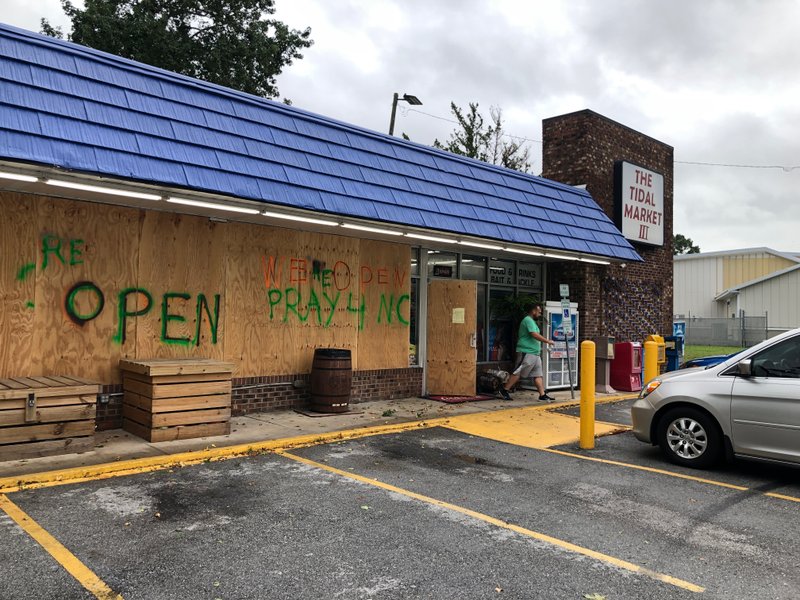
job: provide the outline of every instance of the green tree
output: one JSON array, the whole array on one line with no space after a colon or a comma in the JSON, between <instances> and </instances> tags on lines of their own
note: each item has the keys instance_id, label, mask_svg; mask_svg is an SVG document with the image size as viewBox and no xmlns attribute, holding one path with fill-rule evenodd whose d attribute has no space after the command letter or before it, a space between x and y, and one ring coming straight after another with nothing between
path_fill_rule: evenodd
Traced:
<instances>
[{"instance_id":1,"label":"green tree","mask_svg":"<svg viewBox=\"0 0 800 600\"><path fill-rule=\"evenodd\" d=\"M433 146L453 153L525 172L530 171L530 150L519 142L506 140L509 136L505 133L501 108L490 107L490 120L488 124L479 111L478 103L469 103L467 113L451 101L451 111L458 123L458 127L451 134L446 144L434 139Z\"/></svg>"},{"instance_id":2,"label":"green tree","mask_svg":"<svg viewBox=\"0 0 800 600\"><path fill-rule=\"evenodd\" d=\"M679 234L675 234L673 237L673 255L686 254L693 254L700 253L700 249L699 246L695 245L691 239Z\"/></svg>"},{"instance_id":3,"label":"green tree","mask_svg":"<svg viewBox=\"0 0 800 600\"><path fill-rule=\"evenodd\" d=\"M83 10L68 0L61 0L62 8L71 21L72 30L68 37L71 41L134 60L249 93L270 98L278 97L276 76L296 59L302 59L301 51L311 46L310 27L302 31L291 29L278 20L268 18L275 13L274 0L86 0ZM63 32L41 19L42 34L63 38Z\"/></svg>"}]
</instances>

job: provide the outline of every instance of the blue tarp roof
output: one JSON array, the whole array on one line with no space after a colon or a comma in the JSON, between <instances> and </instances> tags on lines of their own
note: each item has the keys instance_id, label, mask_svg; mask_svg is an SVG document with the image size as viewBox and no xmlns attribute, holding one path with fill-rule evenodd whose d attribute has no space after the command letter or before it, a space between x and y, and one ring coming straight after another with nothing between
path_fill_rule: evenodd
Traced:
<instances>
[{"instance_id":1,"label":"blue tarp roof","mask_svg":"<svg viewBox=\"0 0 800 600\"><path fill-rule=\"evenodd\" d=\"M641 259L609 218L585 190L476 161L330 119L295 108L110 55L89 48L0 24L0 158L47 165L81 172L233 196L268 203L509 242L635 261Z\"/></svg>"}]
</instances>

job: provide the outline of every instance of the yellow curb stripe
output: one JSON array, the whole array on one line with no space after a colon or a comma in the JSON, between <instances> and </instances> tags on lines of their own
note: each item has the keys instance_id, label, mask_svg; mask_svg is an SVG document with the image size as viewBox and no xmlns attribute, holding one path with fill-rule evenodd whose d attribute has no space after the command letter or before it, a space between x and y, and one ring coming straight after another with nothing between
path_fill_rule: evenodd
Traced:
<instances>
[{"instance_id":1,"label":"yellow curb stripe","mask_svg":"<svg viewBox=\"0 0 800 600\"><path fill-rule=\"evenodd\" d=\"M115 592L92 571L87 567L65 547L14 503L3 494L0 494L0 508L49 553L72 576L87 590L100 600L123 600L122 596Z\"/></svg>"},{"instance_id":2,"label":"yellow curb stripe","mask_svg":"<svg viewBox=\"0 0 800 600\"><path fill-rule=\"evenodd\" d=\"M395 424L369 427L318 434L306 435L175 454L114 462L84 467L80 467L0 478L0 493L11 493L26 489L35 489L143 473L212 461L223 460L249 454L273 451L279 449L296 448L366 437L441 426L470 415L461 415ZM542 404L523 407L527 410L537 412L579 405L578 401L556 404ZM635 398L630 395L605 397L596 403L606 403ZM520 410L517 407L492 412L504 412Z\"/></svg>"},{"instance_id":3,"label":"yellow curb stripe","mask_svg":"<svg viewBox=\"0 0 800 600\"><path fill-rule=\"evenodd\" d=\"M35 489L143 473L212 461L223 460L249 454L274 451L279 449L296 448L379 435L396 433L414 429L422 429L448 425L452 421L473 416L468 414L395 424L369 427L318 434L313 434L237 445L161 456L127 460L84 467L80 467L0 478L0 493L11 493L26 489ZM549 411L577 405L578 401L556 404L542 404L523 407L530 412ZM605 397L596 403L607 403L634 398L630 395ZM517 407L492 412L519 411Z\"/></svg>"},{"instance_id":4,"label":"yellow curb stripe","mask_svg":"<svg viewBox=\"0 0 800 600\"><path fill-rule=\"evenodd\" d=\"M560 539L516 525L509 523L482 513L414 492L386 483L349 472L283 451L276 451L276 453L292 460L383 489L439 507L448 509L494 525L550 544L574 553L580 554L629 571L693 592L704 592L705 588L678 578L651 570L636 564L576 545Z\"/></svg>"},{"instance_id":5,"label":"yellow curb stripe","mask_svg":"<svg viewBox=\"0 0 800 600\"><path fill-rule=\"evenodd\" d=\"M629 394L601 397L603 398L595 398L595 405L608 404L628 400L633 400L638 398L638 393L634 394ZM556 404L545 404L543 408L550 409L560 409L580 406L580 400L571 400L564 402L560 402Z\"/></svg>"},{"instance_id":6,"label":"yellow curb stripe","mask_svg":"<svg viewBox=\"0 0 800 600\"><path fill-rule=\"evenodd\" d=\"M0 478L0 493L10 493L28 489L35 489L149 472L213 461L223 460L240 456L292 448L297 448L378 435L390 434L415 429L424 429L444 425L450 421L449 417L422 421L414 421L403 423L292 437L182 453L122 461L97 465Z\"/></svg>"},{"instance_id":7,"label":"yellow curb stripe","mask_svg":"<svg viewBox=\"0 0 800 600\"><path fill-rule=\"evenodd\" d=\"M611 428L615 428L614 433L620 433L633 430L632 425L601 421L602 420L596 420L595 423L603 426Z\"/></svg>"}]
</instances>

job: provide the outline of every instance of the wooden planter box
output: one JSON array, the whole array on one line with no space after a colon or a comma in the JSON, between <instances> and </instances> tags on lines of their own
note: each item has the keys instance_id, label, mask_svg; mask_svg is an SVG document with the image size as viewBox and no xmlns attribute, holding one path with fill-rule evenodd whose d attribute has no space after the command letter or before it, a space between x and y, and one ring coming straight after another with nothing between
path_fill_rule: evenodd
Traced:
<instances>
[{"instance_id":1,"label":"wooden planter box","mask_svg":"<svg viewBox=\"0 0 800 600\"><path fill-rule=\"evenodd\" d=\"M86 379L70 376L50 376L46 377L24 377L0 380L0 461L82 452L94 449L96 402L101 386Z\"/></svg>"},{"instance_id":2,"label":"wooden planter box","mask_svg":"<svg viewBox=\"0 0 800 600\"><path fill-rule=\"evenodd\" d=\"M208 359L151 359L147 360L120 360L123 379L124 396L123 405L123 429L151 442L158 442L230 434L232 364Z\"/></svg>"}]
</instances>

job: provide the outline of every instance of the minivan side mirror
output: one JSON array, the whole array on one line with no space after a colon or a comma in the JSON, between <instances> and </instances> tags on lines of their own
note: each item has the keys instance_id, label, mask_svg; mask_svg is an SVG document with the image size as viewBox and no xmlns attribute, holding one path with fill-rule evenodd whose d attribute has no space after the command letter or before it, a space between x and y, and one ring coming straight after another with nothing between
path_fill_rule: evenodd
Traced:
<instances>
[{"instance_id":1,"label":"minivan side mirror","mask_svg":"<svg viewBox=\"0 0 800 600\"><path fill-rule=\"evenodd\" d=\"M752 377L752 359L743 359L737 364L736 369L736 374L743 377Z\"/></svg>"}]
</instances>

